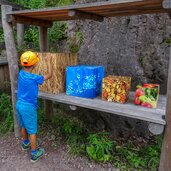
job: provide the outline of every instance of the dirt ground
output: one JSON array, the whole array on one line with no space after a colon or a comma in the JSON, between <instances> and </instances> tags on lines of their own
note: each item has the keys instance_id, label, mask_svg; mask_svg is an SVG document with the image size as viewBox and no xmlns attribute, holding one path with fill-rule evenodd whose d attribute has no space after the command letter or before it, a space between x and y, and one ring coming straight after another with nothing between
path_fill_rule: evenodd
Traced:
<instances>
[{"instance_id":1,"label":"dirt ground","mask_svg":"<svg viewBox=\"0 0 171 171\"><path fill-rule=\"evenodd\" d=\"M84 157L78 157L74 156L69 153L66 146L63 142L56 147L55 147L52 142L44 141L42 141L42 147L44 147L46 152L44 156L38 162L34 164L30 163L30 151L26 151L26 152L21 150L21 142L16 140L13 133L12 133L8 135L0 138L0 171L119 171L112 166L112 164L98 164L91 161L88 158Z\"/></svg>"}]
</instances>

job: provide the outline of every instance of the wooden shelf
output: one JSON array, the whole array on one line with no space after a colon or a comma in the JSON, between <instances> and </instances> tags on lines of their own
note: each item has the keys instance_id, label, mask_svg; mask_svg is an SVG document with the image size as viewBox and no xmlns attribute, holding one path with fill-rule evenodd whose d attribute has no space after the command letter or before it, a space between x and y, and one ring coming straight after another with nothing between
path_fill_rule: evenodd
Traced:
<instances>
[{"instance_id":1,"label":"wooden shelf","mask_svg":"<svg viewBox=\"0 0 171 171\"><path fill-rule=\"evenodd\" d=\"M59 95L54 94L39 92L39 97L45 99L68 104L86 108L92 109L109 113L137 119L159 124L164 125L166 124L165 120L161 117L164 115L165 117L166 103L166 96L162 95L159 96L159 98L158 105L156 109L154 109L138 106L133 104L133 98L134 94L132 91L130 94L130 99L127 103L123 104L118 103L114 103L101 100L100 97L98 97L94 99L81 98L79 97L69 96L64 93L58 94Z\"/></svg>"}]
</instances>

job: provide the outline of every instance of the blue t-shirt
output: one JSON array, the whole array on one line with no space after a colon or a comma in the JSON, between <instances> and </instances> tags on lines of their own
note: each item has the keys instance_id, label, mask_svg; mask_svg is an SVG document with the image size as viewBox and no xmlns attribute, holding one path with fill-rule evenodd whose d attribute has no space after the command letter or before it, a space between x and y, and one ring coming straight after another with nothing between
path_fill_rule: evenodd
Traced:
<instances>
[{"instance_id":1,"label":"blue t-shirt","mask_svg":"<svg viewBox=\"0 0 171 171\"><path fill-rule=\"evenodd\" d=\"M38 88L39 83L40 84L43 84L44 80L44 76L42 76L34 74L27 72L26 72L23 70L22 69L19 73L18 78L18 100L26 103L30 103L36 106L37 107Z\"/></svg>"}]
</instances>

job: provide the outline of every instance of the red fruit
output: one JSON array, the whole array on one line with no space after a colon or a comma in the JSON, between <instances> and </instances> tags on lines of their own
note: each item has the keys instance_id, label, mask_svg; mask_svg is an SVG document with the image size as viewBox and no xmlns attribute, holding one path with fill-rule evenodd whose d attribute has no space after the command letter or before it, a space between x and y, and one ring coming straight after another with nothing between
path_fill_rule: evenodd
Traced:
<instances>
[{"instance_id":1,"label":"red fruit","mask_svg":"<svg viewBox=\"0 0 171 171\"><path fill-rule=\"evenodd\" d=\"M137 97L144 95L145 95L144 91L140 88L136 90L135 95Z\"/></svg>"},{"instance_id":2,"label":"red fruit","mask_svg":"<svg viewBox=\"0 0 171 171\"><path fill-rule=\"evenodd\" d=\"M142 101L141 106L143 106L147 107L148 103L144 102L143 103Z\"/></svg>"},{"instance_id":3,"label":"red fruit","mask_svg":"<svg viewBox=\"0 0 171 171\"><path fill-rule=\"evenodd\" d=\"M137 105L141 103L138 97L135 97L134 104L138 104Z\"/></svg>"},{"instance_id":4,"label":"red fruit","mask_svg":"<svg viewBox=\"0 0 171 171\"><path fill-rule=\"evenodd\" d=\"M146 102L142 102L141 105L149 108L152 108L152 105L151 104Z\"/></svg>"},{"instance_id":5,"label":"red fruit","mask_svg":"<svg viewBox=\"0 0 171 171\"><path fill-rule=\"evenodd\" d=\"M147 107L152 108L154 107L150 104L148 104Z\"/></svg>"}]
</instances>

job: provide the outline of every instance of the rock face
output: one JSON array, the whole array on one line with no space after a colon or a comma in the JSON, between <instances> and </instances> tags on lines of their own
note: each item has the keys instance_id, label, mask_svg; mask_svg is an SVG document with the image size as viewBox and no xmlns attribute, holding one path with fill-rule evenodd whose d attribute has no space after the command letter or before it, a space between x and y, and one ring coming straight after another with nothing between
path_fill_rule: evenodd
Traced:
<instances>
[{"instance_id":1,"label":"rock face","mask_svg":"<svg viewBox=\"0 0 171 171\"><path fill-rule=\"evenodd\" d=\"M106 18L103 23L88 20L82 21L70 22L69 25L70 35L75 31L81 31L83 34L84 40L79 52L79 59L81 64L87 64L104 65L106 69L106 75L112 74L113 75L126 75L132 77L132 90L134 90L137 84L146 82L151 83L159 83L161 86L161 93L166 94L167 77L169 53L169 47L171 31L171 22L167 14L155 14L153 15L145 15L126 17L118 17ZM89 2L96 2L94 1L86 1Z\"/></svg>"},{"instance_id":2,"label":"rock face","mask_svg":"<svg viewBox=\"0 0 171 171\"><path fill-rule=\"evenodd\" d=\"M69 22L69 35L73 35L74 32L79 30L83 34L84 40L79 52L79 64L92 64L105 66L105 72L106 76L110 74L113 75L128 76L132 76L132 90L135 90L136 85L140 83L157 83L161 85L161 93L165 95L166 91L168 70L169 52L169 45L171 41L171 22L167 14L156 14L152 15L144 15L124 17L118 17L106 18L102 23L88 20L82 21L81 20ZM107 127L115 133L123 133L123 130L128 130L132 132L143 133L147 133L147 124L148 123L132 119L111 115L89 110L85 113L83 117L89 120L99 128ZM84 1L76 0L76 3L97 2L94 0ZM93 113L98 113L98 117L94 117Z\"/></svg>"}]
</instances>

